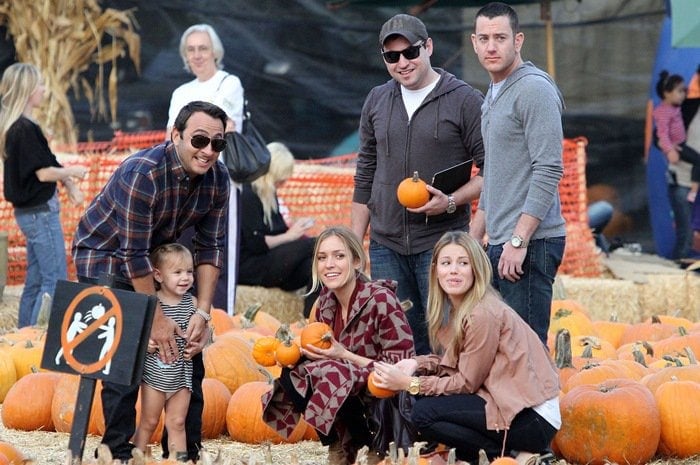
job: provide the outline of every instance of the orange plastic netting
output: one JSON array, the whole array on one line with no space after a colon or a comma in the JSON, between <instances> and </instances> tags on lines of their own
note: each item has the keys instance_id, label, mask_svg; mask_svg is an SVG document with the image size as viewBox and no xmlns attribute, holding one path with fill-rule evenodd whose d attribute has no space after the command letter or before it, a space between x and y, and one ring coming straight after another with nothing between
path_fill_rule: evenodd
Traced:
<instances>
[{"instance_id":1,"label":"orange plastic netting","mask_svg":"<svg viewBox=\"0 0 700 465\"><path fill-rule=\"evenodd\" d=\"M349 154L344 156L315 160L297 162L294 174L279 190L279 196L288 210L291 217L313 217L316 223L309 234L316 235L326 226L338 224L349 225L356 154ZM567 223L567 243L560 273L576 276L600 276L602 269L592 234L588 224L585 171L587 141L583 138L565 140L563 153L565 173L559 187L563 213ZM57 154L63 165L79 164L85 165L89 168L88 176L79 184L87 199L82 206L74 206L68 200L64 190L60 188L61 212L69 270L69 279L75 279L75 271L70 254L70 246L77 223L89 201L98 193L109 177L124 158L139 148L148 147L165 139L163 130L130 135L118 133L112 141L105 142L81 143L72 154ZM0 196L0 231L8 232L8 256L7 285L15 285L24 283L26 263L26 254L24 238L14 220L12 205Z\"/></svg>"}]
</instances>

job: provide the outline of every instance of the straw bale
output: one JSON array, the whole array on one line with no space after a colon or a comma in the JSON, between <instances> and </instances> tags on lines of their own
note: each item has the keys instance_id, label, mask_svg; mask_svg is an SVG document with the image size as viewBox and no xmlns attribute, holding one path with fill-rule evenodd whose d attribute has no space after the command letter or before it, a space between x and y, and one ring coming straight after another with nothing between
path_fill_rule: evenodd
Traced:
<instances>
[{"instance_id":1,"label":"straw bale","mask_svg":"<svg viewBox=\"0 0 700 465\"><path fill-rule=\"evenodd\" d=\"M615 313L620 321L633 323L641 321L641 309L638 296L638 289L633 282L624 280L597 278L580 278L564 275L560 275L561 282L565 290L566 298L574 299L588 309L590 316L594 319L605 320L609 319L611 314Z\"/></svg>"},{"instance_id":2,"label":"straw bale","mask_svg":"<svg viewBox=\"0 0 700 465\"><path fill-rule=\"evenodd\" d=\"M686 318L688 318L692 321L700 321L700 276L696 273L688 273L687 277L688 285L687 313Z\"/></svg>"},{"instance_id":3,"label":"straw bale","mask_svg":"<svg viewBox=\"0 0 700 465\"><path fill-rule=\"evenodd\" d=\"M261 309L275 317L284 323L292 323L297 321L303 317L303 296L298 292L290 292L284 291L278 288L268 288L260 286L237 285L236 292L235 313L241 313L252 304L257 303L262 303Z\"/></svg>"},{"instance_id":4,"label":"straw bale","mask_svg":"<svg viewBox=\"0 0 700 465\"><path fill-rule=\"evenodd\" d=\"M687 280L685 275L671 274L673 275L649 274L647 284L637 284L639 291L639 299L642 310L642 318L645 319L656 314L676 314L679 316L685 316L688 299Z\"/></svg>"}]
</instances>

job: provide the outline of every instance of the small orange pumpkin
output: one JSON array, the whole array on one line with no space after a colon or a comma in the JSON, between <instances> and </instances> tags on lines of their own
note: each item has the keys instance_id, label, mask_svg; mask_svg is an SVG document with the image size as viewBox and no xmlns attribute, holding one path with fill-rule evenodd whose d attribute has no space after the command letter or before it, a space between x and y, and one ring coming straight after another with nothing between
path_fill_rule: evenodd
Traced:
<instances>
[{"instance_id":1,"label":"small orange pumpkin","mask_svg":"<svg viewBox=\"0 0 700 465\"><path fill-rule=\"evenodd\" d=\"M426 187L426 183L420 179L418 172L414 171L413 176L405 179L398 185L397 192L397 199L401 205L407 208L420 208L428 202L430 195Z\"/></svg>"},{"instance_id":2,"label":"small orange pumpkin","mask_svg":"<svg viewBox=\"0 0 700 465\"><path fill-rule=\"evenodd\" d=\"M497 458L491 462L491 465L518 465L518 461L515 459L511 457L499 457Z\"/></svg>"},{"instance_id":3,"label":"small orange pumpkin","mask_svg":"<svg viewBox=\"0 0 700 465\"><path fill-rule=\"evenodd\" d=\"M370 393L375 397L380 398L388 398L394 396L397 392L384 388L379 387L374 383L375 371L371 371L368 377L367 384L367 388Z\"/></svg>"},{"instance_id":4,"label":"small orange pumpkin","mask_svg":"<svg viewBox=\"0 0 700 465\"><path fill-rule=\"evenodd\" d=\"M255 361L262 366L268 367L275 365L275 352L279 344L279 340L272 336L264 336L257 339L254 343L252 349L252 355Z\"/></svg>"},{"instance_id":5,"label":"small orange pumpkin","mask_svg":"<svg viewBox=\"0 0 700 465\"><path fill-rule=\"evenodd\" d=\"M290 340L279 343L276 348L274 356L277 363L284 367L295 365L301 357L301 353L299 345L295 342Z\"/></svg>"},{"instance_id":6,"label":"small orange pumpkin","mask_svg":"<svg viewBox=\"0 0 700 465\"><path fill-rule=\"evenodd\" d=\"M311 345L324 349L327 349L331 347L331 341L333 334L331 327L327 324L323 322L316 321L309 324L303 328L300 337L300 344L302 348Z\"/></svg>"}]
</instances>

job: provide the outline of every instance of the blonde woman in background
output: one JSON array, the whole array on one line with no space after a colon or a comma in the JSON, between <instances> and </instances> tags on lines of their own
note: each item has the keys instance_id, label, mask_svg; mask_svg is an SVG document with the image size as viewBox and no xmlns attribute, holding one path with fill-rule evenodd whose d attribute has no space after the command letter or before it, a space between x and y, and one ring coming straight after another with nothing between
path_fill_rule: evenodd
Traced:
<instances>
[{"instance_id":1,"label":"blonde woman in background","mask_svg":"<svg viewBox=\"0 0 700 465\"><path fill-rule=\"evenodd\" d=\"M3 74L0 84L1 105L0 112L0 152L4 165L4 197L13 204L15 220L26 239L26 276L18 312L18 327L36 325L44 293L53 296L57 280L67 278L66 253L56 184L61 183L66 189L71 202L79 206L84 200L83 194L74 182L84 177L87 168L81 166L63 167L52 152L40 127L32 118L33 110L42 103L45 91L43 80L38 68L31 64L17 63L8 67Z\"/></svg>"},{"instance_id":2,"label":"blonde woman in background","mask_svg":"<svg viewBox=\"0 0 700 465\"><path fill-rule=\"evenodd\" d=\"M271 154L271 160L269 172L251 183L243 185L241 195L241 223L239 277L239 284L281 288L286 291L291 291L306 287L308 291L311 287L311 274L314 238L305 235L314 222L309 218L299 218L288 226L281 212L277 191L292 174L294 167L294 157L284 144L277 142L268 143ZM306 296L303 313L307 316L316 297L316 292Z\"/></svg>"}]
</instances>

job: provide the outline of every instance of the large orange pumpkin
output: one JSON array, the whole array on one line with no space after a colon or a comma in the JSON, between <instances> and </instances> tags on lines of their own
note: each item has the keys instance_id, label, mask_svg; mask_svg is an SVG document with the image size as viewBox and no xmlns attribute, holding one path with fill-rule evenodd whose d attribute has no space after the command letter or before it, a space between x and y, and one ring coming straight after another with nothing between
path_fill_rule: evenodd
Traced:
<instances>
[{"instance_id":1,"label":"large orange pumpkin","mask_svg":"<svg viewBox=\"0 0 700 465\"><path fill-rule=\"evenodd\" d=\"M205 439L217 439L226 429L226 413L231 394L227 387L219 380L212 378L204 378L202 385L204 404L202 415L202 437Z\"/></svg>"},{"instance_id":2,"label":"large orange pumpkin","mask_svg":"<svg viewBox=\"0 0 700 465\"><path fill-rule=\"evenodd\" d=\"M675 367L666 367L657 372L646 375L639 381L643 384L653 393L663 384L673 379L687 381L692 381L700 383L700 365L687 365L689 366Z\"/></svg>"},{"instance_id":3,"label":"large orange pumpkin","mask_svg":"<svg viewBox=\"0 0 700 465\"><path fill-rule=\"evenodd\" d=\"M47 431L55 431L51 410L54 391L61 374L52 372L35 372L27 375L18 380L9 391L3 403L2 414L2 420L4 425L9 428L26 431L42 430Z\"/></svg>"},{"instance_id":4,"label":"large orange pumpkin","mask_svg":"<svg viewBox=\"0 0 700 465\"><path fill-rule=\"evenodd\" d=\"M210 325L212 329L215 337L216 336L223 334L235 328L234 322L232 318L225 310L217 308L212 308L210 312L212 319Z\"/></svg>"},{"instance_id":5,"label":"large orange pumpkin","mask_svg":"<svg viewBox=\"0 0 700 465\"><path fill-rule=\"evenodd\" d=\"M266 442L277 444L284 443L294 443L300 441L306 432L307 424L302 418L289 437L285 439L262 420L262 408L261 397L273 387L267 382L263 381L256 381L243 384L232 395L227 408L226 423L228 432L233 440L249 444L259 444Z\"/></svg>"},{"instance_id":6,"label":"large orange pumpkin","mask_svg":"<svg viewBox=\"0 0 700 465\"><path fill-rule=\"evenodd\" d=\"M594 465L602 465L613 462L633 465L644 464L655 455L659 443L661 427L660 416L653 396L649 390L639 382L627 379L610 379L598 384L588 384L575 387L561 398L560 406L562 421L562 426L555 436L556 445L565 459L570 462Z\"/></svg>"},{"instance_id":7,"label":"large orange pumpkin","mask_svg":"<svg viewBox=\"0 0 700 465\"><path fill-rule=\"evenodd\" d=\"M7 393L17 380L16 369L12 357L7 350L0 350L0 403L3 401Z\"/></svg>"},{"instance_id":8,"label":"large orange pumpkin","mask_svg":"<svg viewBox=\"0 0 700 465\"><path fill-rule=\"evenodd\" d=\"M419 176L418 172L416 170L412 176L401 181L397 188L397 199L401 205L407 208L418 208L423 206L428 202L430 195L426 187L426 183Z\"/></svg>"},{"instance_id":9,"label":"large orange pumpkin","mask_svg":"<svg viewBox=\"0 0 700 465\"><path fill-rule=\"evenodd\" d=\"M234 315L232 318L235 328L254 328L263 334L272 335L279 329L281 322L277 318L270 314L261 310L262 306L259 302L251 305L242 313Z\"/></svg>"},{"instance_id":10,"label":"large orange pumpkin","mask_svg":"<svg viewBox=\"0 0 700 465\"><path fill-rule=\"evenodd\" d=\"M13 445L8 442L4 441L0 441L0 453L4 455L7 458L9 465L23 465L26 459L23 453Z\"/></svg>"},{"instance_id":11,"label":"large orange pumpkin","mask_svg":"<svg viewBox=\"0 0 700 465\"><path fill-rule=\"evenodd\" d=\"M303 349L308 345L312 345L323 349L327 349L331 347L331 341L333 333L331 328L327 323L317 321L308 324L303 329L300 336L300 344Z\"/></svg>"},{"instance_id":12,"label":"large orange pumpkin","mask_svg":"<svg viewBox=\"0 0 700 465\"><path fill-rule=\"evenodd\" d=\"M659 386L654 395L659 410L661 421L661 432L659 449L664 455L682 458L689 457L700 453L700 383L689 381L681 381L671 380Z\"/></svg>"},{"instance_id":13,"label":"large orange pumpkin","mask_svg":"<svg viewBox=\"0 0 700 465\"><path fill-rule=\"evenodd\" d=\"M251 353L251 345L243 339L226 334L204 348L203 354L205 370L205 376L218 379L226 385L231 393L234 393L239 386L250 381L264 381L268 376L261 372Z\"/></svg>"},{"instance_id":14,"label":"large orange pumpkin","mask_svg":"<svg viewBox=\"0 0 700 465\"><path fill-rule=\"evenodd\" d=\"M51 402L51 415L54 426L57 432L70 432L72 428L73 423L80 380L80 376L69 374L62 374L57 381ZM95 388L88 426L88 434L101 435L104 431L105 427L101 399L101 382L98 381Z\"/></svg>"}]
</instances>

